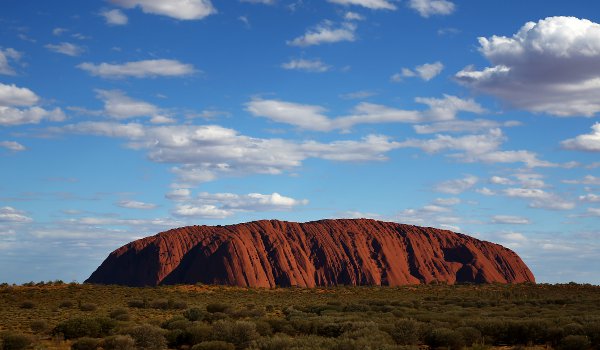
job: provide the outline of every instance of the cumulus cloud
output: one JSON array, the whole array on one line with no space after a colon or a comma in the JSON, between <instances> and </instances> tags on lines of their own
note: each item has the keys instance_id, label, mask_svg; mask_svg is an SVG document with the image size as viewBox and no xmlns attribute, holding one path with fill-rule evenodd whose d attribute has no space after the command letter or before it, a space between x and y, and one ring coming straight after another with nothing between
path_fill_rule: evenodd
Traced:
<instances>
[{"instance_id":1,"label":"cumulus cloud","mask_svg":"<svg viewBox=\"0 0 600 350\"><path fill-rule=\"evenodd\" d=\"M268 118L273 121L293 125L302 129L318 131L329 131L337 129L347 130L358 124L401 123L414 123L418 122L452 120L460 112L482 113L485 111L481 106L471 99L467 100L445 94L443 98L415 98L416 102L426 105L428 109L420 111L414 110L404 110L376 104L364 102L355 106L351 114L335 118L330 118L325 115L326 109L320 106L295 103L277 100L254 99L246 104L246 110L255 116Z\"/></svg>"},{"instance_id":2,"label":"cumulus cloud","mask_svg":"<svg viewBox=\"0 0 600 350\"><path fill-rule=\"evenodd\" d=\"M5 126L10 126L26 124L37 124L44 120L55 121L63 121L66 117L61 109L57 108L49 110L34 105L39 102L39 98L34 92L27 88L23 88L12 85L8 85L0 83L0 125ZM19 107L29 107L27 108L17 108Z\"/></svg>"},{"instance_id":3,"label":"cumulus cloud","mask_svg":"<svg viewBox=\"0 0 600 350\"><path fill-rule=\"evenodd\" d=\"M19 52L11 48L4 49L0 48L0 74L9 75L16 75L16 73L9 63L13 62L18 62L21 58L22 54Z\"/></svg>"},{"instance_id":4,"label":"cumulus cloud","mask_svg":"<svg viewBox=\"0 0 600 350\"><path fill-rule=\"evenodd\" d=\"M288 62L282 64L281 67L288 70L300 70L310 72L324 72L328 71L331 67L320 60L295 59L293 59Z\"/></svg>"},{"instance_id":5,"label":"cumulus cloud","mask_svg":"<svg viewBox=\"0 0 600 350\"><path fill-rule=\"evenodd\" d=\"M59 53L70 56L77 56L81 55L84 51L85 50L81 47L77 45L71 43L65 42L61 42L63 43L55 44L48 44L44 46L51 51L58 53Z\"/></svg>"},{"instance_id":6,"label":"cumulus cloud","mask_svg":"<svg viewBox=\"0 0 600 350\"><path fill-rule=\"evenodd\" d=\"M396 6L392 2L388 0L328 0L329 2L347 6L351 5L360 6L371 9L376 10L395 10Z\"/></svg>"},{"instance_id":7,"label":"cumulus cloud","mask_svg":"<svg viewBox=\"0 0 600 350\"><path fill-rule=\"evenodd\" d=\"M157 205L155 204L138 201L128 200L122 200L117 203L118 206L124 208L134 209L149 210L157 208Z\"/></svg>"},{"instance_id":8,"label":"cumulus cloud","mask_svg":"<svg viewBox=\"0 0 600 350\"><path fill-rule=\"evenodd\" d=\"M575 184L594 185L600 185L600 177L596 177L592 175L587 175L582 178L583 179L567 180L563 180L564 183L571 184Z\"/></svg>"},{"instance_id":9,"label":"cumulus cloud","mask_svg":"<svg viewBox=\"0 0 600 350\"><path fill-rule=\"evenodd\" d=\"M111 10L104 10L100 12L100 14L105 20L108 25L126 25L128 22L128 17L121 10L117 9L113 9Z\"/></svg>"},{"instance_id":10,"label":"cumulus cloud","mask_svg":"<svg viewBox=\"0 0 600 350\"><path fill-rule=\"evenodd\" d=\"M126 8L140 7L144 13L166 16L179 20L200 20L210 15L217 13L217 11L212 4L210 0L112 0L113 3L119 6Z\"/></svg>"},{"instance_id":11,"label":"cumulus cloud","mask_svg":"<svg viewBox=\"0 0 600 350\"><path fill-rule=\"evenodd\" d=\"M409 139L400 143L400 147L418 148L429 154L438 153L442 151L459 151L459 153L450 154L450 156L464 162L503 163L524 163L528 168L539 167L557 167L562 165L538 159L535 153L526 150L508 151L499 150L499 148L506 139L500 129L492 129L486 134L479 134L456 137L440 134L431 139Z\"/></svg>"},{"instance_id":12,"label":"cumulus cloud","mask_svg":"<svg viewBox=\"0 0 600 350\"><path fill-rule=\"evenodd\" d=\"M573 150L593 152L600 152L600 123L595 123L592 127L592 132L588 134L583 134L571 139L566 140L561 142L562 147L566 149Z\"/></svg>"},{"instance_id":13,"label":"cumulus cloud","mask_svg":"<svg viewBox=\"0 0 600 350\"><path fill-rule=\"evenodd\" d=\"M502 123L496 121L484 119L476 119L472 120L454 120L442 121L429 124L424 124L414 125L413 127L416 133L421 134L426 134L446 132L453 133L463 133L468 132L472 133L502 127L511 127L520 125L520 122L514 121L509 121Z\"/></svg>"},{"instance_id":14,"label":"cumulus cloud","mask_svg":"<svg viewBox=\"0 0 600 350\"><path fill-rule=\"evenodd\" d=\"M344 19L348 21L358 21L366 19L364 17L364 16L354 12L349 11L344 14Z\"/></svg>"},{"instance_id":15,"label":"cumulus cloud","mask_svg":"<svg viewBox=\"0 0 600 350\"><path fill-rule=\"evenodd\" d=\"M297 206L309 204L307 200L299 200L289 197L283 196L278 193L267 194L251 193L244 195L229 193L216 193L200 192L192 203L177 205L173 213L178 216L190 216L211 219L222 219L233 215L238 212L251 212L274 211L290 210Z\"/></svg>"},{"instance_id":16,"label":"cumulus cloud","mask_svg":"<svg viewBox=\"0 0 600 350\"><path fill-rule=\"evenodd\" d=\"M531 223L529 219L527 218L522 217L518 216L500 215L496 215L492 217L492 223L497 224L505 224L522 225L526 225Z\"/></svg>"},{"instance_id":17,"label":"cumulus cloud","mask_svg":"<svg viewBox=\"0 0 600 350\"><path fill-rule=\"evenodd\" d=\"M600 202L600 195L590 193L588 194L579 196L579 200L585 202L589 202L593 203Z\"/></svg>"},{"instance_id":18,"label":"cumulus cloud","mask_svg":"<svg viewBox=\"0 0 600 350\"><path fill-rule=\"evenodd\" d=\"M600 92L600 25L588 20L571 17L550 17L536 22L527 22L513 37L493 36L489 38L479 37L480 53L491 62L491 66L479 71L470 66L456 74L456 80L476 90L495 96L518 108L559 116L594 116L600 109L600 102L597 98Z\"/></svg>"},{"instance_id":19,"label":"cumulus cloud","mask_svg":"<svg viewBox=\"0 0 600 350\"><path fill-rule=\"evenodd\" d=\"M186 188L181 188L183 189L175 189L165 194L165 198L176 201L181 201L189 199L191 195L191 191L190 190Z\"/></svg>"},{"instance_id":20,"label":"cumulus cloud","mask_svg":"<svg viewBox=\"0 0 600 350\"><path fill-rule=\"evenodd\" d=\"M427 18L433 15L448 15L454 12L455 8L455 4L449 1L445 0L409 0L408 6L416 11L423 17Z\"/></svg>"},{"instance_id":21,"label":"cumulus cloud","mask_svg":"<svg viewBox=\"0 0 600 350\"><path fill-rule=\"evenodd\" d=\"M33 221L33 219L27 216L25 212L21 211L9 206L0 207L0 222L24 223L28 223Z\"/></svg>"},{"instance_id":22,"label":"cumulus cloud","mask_svg":"<svg viewBox=\"0 0 600 350\"><path fill-rule=\"evenodd\" d=\"M287 45L304 47L329 43L334 43L344 41L355 41L355 35L356 25L349 22L345 22L339 25L335 25L332 21L325 21L314 27L308 30L305 34L287 42Z\"/></svg>"},{"instance_id":23,"label":"cumulus cloud","mask_svg":"<svg viewBox=\"0 0 600 350\"><path fill-rule=\"evenodd\" d=\"M391 76L391 80L395 82L399 82L408 77L418 77L425 81L429 81L441 73L444 67L443 63L439 62L429 63L417 66L412 70L407 68L403 68L401 73L397 73Z\"/></svg>"},{"instance_id":24,"label":"cumulus cloud","mask_svg":"<svg viewBox=\"0 0 600 350\"><path fill-rule=\"evenodd\" d=\"M84 70L94 76L98 76L104 78L116 79L130 77L140 78L157 77L178 77L191 75L197 72L192 64L187 64L171 59L154 59L150 60L146 60L123 63L124 64L113 64L105 63L95 64L87 62L79 64L77 68Z\"/></svg>"},{"instance_id":25,"label":"cumulus cloud","mask_svg":"<svg viewBox=\"0 0 600 350\"><path fill-rule=\"evenodd\" d=\"M475 176L469 175L461 179L457 179L445 181L438 184L433 188L439 192L451 194L459 194L466 191L470 189L477 184L479 179Z\"/></svg>"},{"instance_id":26,"label":"cumulus cloud","mask_svg":"<svg viewBox=\"0 0 600 350\"><path fill-rule=\"evenodd\" d=\"M569 210L575 207L576 204L556 194L545 191L541 189L521 188L509 188L502 191L503 194L507 196L529 200L530 202L529 206L533 208L538 208L554 210Z\"/></svg>"},{"instance_id":27,"label":"cumulus cloud","mask_svg":"<svg viewBox=\"0 0 600 350\"><path fill-rule=\"evenodd\" d=\"M111 118L118 119L125 119L137 117L149 117L151 122L157 124L173 123L175 121L166 115L161 109L154 105L144 101L134 99L126 95L121 90L97 90L97 95L104 103L104 109L101 111L93 111L74 108L77 110L96 115L105 115Z\"/></svg>"},{"instance_id":28,"label":"cumulus cloud","mask_svg":"<svg viewBox=\"0 0 600 350\"><path fill-rule=\"evenodd\" d=\"M454 214L450 208L430 204L419 208L411 208L402 210L395 216L394 220L401 223L432 227L438 227L443 229L447 229L455 231L460 231L460 229L457 225L461 223L463 220L455 214Z\"/></svg>"},{"instance_id":29,"label":"cumulus cloud","mask_svg":"<svg viewBox=\"0 0 600 350\"><path fill-rule=\"evenodd\" d=\"M19 143L15 141L0 141L0 147L2 147L15 152L22 151L26 150L26 147Z\"/></svg>"},{"instance_id":30,"label":"cumulus cloud","mask_svg":"<svg viewBox=\"0 0 600 350\"><path fill-rule=\"evenodd\" d=\"M306 158L318 158L337 161L379 161L387 159L385 153L398 147L397 143L384 136L378 135L369 135L360 140L346 140L323 143L312 141L297 142L281 139L254 138L240 134L235 130L215 125L202 125L147 126L138 123L83 122L50 129L58 132L63 132L121 138L128 141L127 146L134 149L147 150L150 161L174 164L173 171L182 183L178 188L185 188L192 184L213 180L218 176L236 176L252 174L278 174L301 165Z\"/></svg>"}]
</instances>

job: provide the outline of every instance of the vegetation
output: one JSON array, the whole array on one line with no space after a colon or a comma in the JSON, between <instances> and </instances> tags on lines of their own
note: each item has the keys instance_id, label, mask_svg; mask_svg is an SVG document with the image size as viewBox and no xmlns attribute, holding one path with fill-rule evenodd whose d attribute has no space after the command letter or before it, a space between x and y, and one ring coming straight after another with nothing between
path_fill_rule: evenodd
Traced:
<instances>
[{"instance_id":1,"label":"vegetation","mask_svg":"<svg viewBox=\"0 0 600 350\"><path fill-rule=\"evenodd\" d=\"M436 349L555 349L600 350L600 287L574 284L554 285L430 285L395 287L346 287L303 289L297 288L253 289L219 286L175 286L151 288L136 288L55 283L30 283L25 286L0 285L0 350L51 349L100 350L166 349L217 350L297 350L320 349L332 350L375 349L385 350Z\"/></svg>"}]
</instances>

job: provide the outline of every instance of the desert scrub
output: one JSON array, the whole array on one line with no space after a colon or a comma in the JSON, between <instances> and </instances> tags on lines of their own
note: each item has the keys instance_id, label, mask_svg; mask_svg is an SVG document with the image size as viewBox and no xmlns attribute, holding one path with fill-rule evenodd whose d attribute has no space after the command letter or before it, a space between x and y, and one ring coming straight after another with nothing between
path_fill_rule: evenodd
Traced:
<instances>
[{"instance_id":1,"label":"desert scrub","mask_svg":"<svg viewBox=\"0 0 600 350\"><path fill-rule=\"evenodd\" d=\"M235 346L234 344L222 341L209 341L194 345L191 349L192 350L235 350Z\"/></svg>"},{"instance_id":2,"label":"desert scrub","mask_svg":"<svg viewBox=\"0 0 600 350\"><path fill-rule=\"evenodd\" d=\"M216 322L213 326L212 337L216 340L227 341L235 344L236 348L242 349L248 347L252 341L258 339L259 335L257 331L254 323L247 321L236 321L222 320Z\"/></svg>"},{"instance_id":3,"label":"desert scrub","mask_svg":"<svg viewBox=\"0 0 600 350\"><path fill-rule=\"evenodd\" d=\"M167 348L167 342L165 336L165 331L158 327L147 324L142 325L127 329L125 332L134 339L136 348L140 349L151 350L162 350Z\"/></svg>"},{"instance_id":4,"label":"desert scrub","mask_svg":"<svg viewBox=\"0 0 600 350\"><path fill-rule=\"evenodd\" d=\"M130 320L130 316L128 310L124 308L118 308L113 310L109 313L109 317L116 320L121 321L128 321Z\"/></svg>"},{"instance_id":5,"label":"desert scrub","mask_svg":"<svg viewBox=\"0 0 600 350\"><path fill-rule=\"evenodd\" d=\"M94 311L98 308L97 307L95 304L91 303L84 303L80 305L79 308L82 311L89 312Z\"/></svg>"},{"instance_id":6,"label":"desert scrub","mask_svg":"<svg viewBox=\"0 0 600 350\"><path fill-rule=\"evenodd\" d=\"M100 343L100 340L95 338L85 337L83 337L76 340L72 343L71 348L73 350L93 350L97 349Z\"/></svg>"},{"instance_id":7,"label":"desert scrub","mask_svg":"<svg viewBox=\"0 0 600 350\"><path fill-rule=\"evenodd\" d=\"M135 340L131 336L127 335L113 335L115 336L110 336L103 339L100 344L104 350L135 350Z\"/></svg>"},{"instance_id":8,"label":"desert scrub","mask_svg":"<svg viewBox=\"0 0 600 350\"><path fill-rule=\"evenodd\" d=\"M35 320L31 321L30 326L31 331L36 334L42 334L46 333L49 329L49 326L47 321L46 320L38 319L39 320Z\"/></svg>"},{"instance_id":9,"label":"desert scrub","mask_svg":"<svg viewBox=\"0 0 600 350\"><path fill-rule=\"evenodd\" d=\"M34 302L30 300L25 300L27 301L23 301L20 305L20 308L25 309L33 309L35 307L35 303Z\"/></svg>"},{"instance_id":10,"label":"desert scrub","mask_svg":"<svg viewBox=\"0 0 600 350\"><path fill-rule=\"evenodd\" d=\"M116 326L115 321L109 318L101 317L97 317L95 318L75 318L64 321L60 323L53 329L52 334L55 335L61 335L66 339L72 339L84 337L100 338L109 335Z\"/></svg>"},{"instance_id":11,"label":"desert scrub","mask_svg":"<svg viewBox=\"0 0 600 350\"><path fill-rule=\"evenodd\" d=\"M32 342L32 338L25 334L10 332L9 330L4 332L0 333L0 348L3 350L22 350L28 348Z\"/></svg>"}]
</instances>

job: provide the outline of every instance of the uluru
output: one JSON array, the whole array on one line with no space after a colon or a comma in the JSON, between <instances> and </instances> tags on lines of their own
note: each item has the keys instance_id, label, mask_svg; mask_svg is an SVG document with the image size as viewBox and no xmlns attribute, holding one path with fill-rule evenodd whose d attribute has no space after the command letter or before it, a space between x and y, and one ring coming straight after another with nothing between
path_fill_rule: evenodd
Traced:
<instances>
[{"instance_id":1,"label":"uluru","mask_svg":"<svg viewBox=\"0 0 600 350\"><path fill-rule=\"evenodd\" d=\"M264 220L225 226L192 226L174 229L131 242L113 251L85 282L97 284L113 284L133 286L147 286L200 283L252 287L298 286L303 287L350 285L383 285L392 286L434 283L517 283L536 282L532 272L515 252L500 245L476 239L466 235L446 230L365 219L333 219L301 223L272 220Z\"/></svg>"}]
</instances>

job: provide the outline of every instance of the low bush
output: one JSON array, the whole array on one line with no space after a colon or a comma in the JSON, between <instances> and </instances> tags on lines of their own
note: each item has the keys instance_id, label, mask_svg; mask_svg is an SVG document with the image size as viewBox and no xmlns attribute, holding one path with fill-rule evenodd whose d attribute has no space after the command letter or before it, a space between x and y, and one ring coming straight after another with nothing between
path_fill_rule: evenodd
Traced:
<instances>
[{"instance_id":1,"label":"low bush","mask_svg":"<svg viewBox=\"0 0 600 350\"><path fill-rule=\"evenodd\" d=\"M206 306L206 310L210 313L224 313L230 310L230 308L228 305L219 303L211 303Z\"/></svg>"},{"instance_id":2,"label":"low bush","mask_svg":"<svg viewBox=\"0 0 600 350\"><path fill-rule=\"evenodd\" d=\"M586 350L591 347L591 343L587 336L579 335L568 335L561 340L558 347L559 350Z\"/></svg>"},{"instance_id":3,"label":"low bush","mask_svg":"<svg viewBox=\"0 0 600 350\"><path fill-rule=\"evenodd\" d=\"M102 340L101 345L104 350L135 350L135 340L131 336L127 335L116 335L107 337Z\"/></svg>"},{"instance_id":4,"label":"low bush","mask_svg":"<svg viewBox=\"0 0 600 350\"><path fill-rule=\"evenodd\" d=\"M223 341L206 341L208 342L203 342L195 345L190 349L192 350L235 350L235 346L234 344Z\"/></svg>"},{"instance_id":5,"label":"low bush","mask_svg":"<svg viewBox=\"0 0 600 350\"><path fill-rule=\"evenodd\" d=\"M205 317L206 312L198 308L193 308L186 310L183 314L184 317L190 321L200 321L204 319Z\"/></svg>"},{"instance_id":6,"label":"low bush","mask_svg":"<svg viewBox=\"0 0 600 350\"><path fill-rule=\"evenodd\" d=\"M153 350L161 350L167 348L167 342L165 336L165 331L158 327L146 324L145 325L137 326L126 330L126 333L132 337L135 341L136 347L140 349Z\"/></svg>"},{"instance_id":7,"label":"low bush","mask_svg":"<svg viewBox=\"0 0 600 350\"><path fill-rule=\"evenodd\" d=\"M215 341L216 340L228 341L236 345L237 348L246 348L252 341L257 339L259 336L254 323L246 321L232 321L222 320L213 324L213 330L212 335Z\"/></svg>"},{"instance_id":8,"label":"low bush","mask_svg":"<svg viewBox=\"0 0 600 350\"><path fill-rule=\"evenodd\" d=\"M97 307L95 304L89 303L84 303L80 305L79 309L82 311L89 312L94 311L98 308Z\"/></svg>"},{"instance_id":9,"label":"low bush","mask_svg":"<svg viewBox=\"0 0 600 350\"><path fill-rule=\"evenodd\" d=\"M16 333L7 331L0 333L0 350L22 350L27 348L31 345L32 341L31 337L20 333Z\"/></svg>"},{"instance_id":10,"label":"low bush","mask_svg":"<svg viewBox=\"0 0 600 350\"><path fill-rule=\"evenodd\" d=\"M73 339L83 337L101 338L109 335L116 326L115 321L109 318L98 317L96 318L74 318L61 322L53 329L52 334L57 335L61 334L66 339Z\"/></svg>"},{"instance_id":11,"label":"low bush","mask_svg":"<svg viewBox=\"0 0 600 350\"><path fill-rule=\"evenodd\" d=\"M60 302L59 307L60 308L72 308L74 306L74 302L70 300L64 300Z\"/></svg>"},{"instance_id":12,"label":"low bush","mask_svg":"<svg viewBox=\"0 0 600 350\"><path fill-rule=\"evenodd\" d=\"M74 341L71 345L71 349L74 350L94 350L98 348L100 341L99 339L87 337L83 337Z\"/></svg>"},{"instance_id":13,"label":"low bush","mask_svg":"<svg viewBox=\"0 0 600 350\"><path fill-rule=\"evenodd\" d=\"M42 334L47 332L49 328L48 322L45 320L37 319L39 320L32 320L30 324L30 328L34 333L38 334Z\"/></svg>"},{"instance_id":14,"label":"low bush","mask_svg":"<svg viewBox=\"0 0 600 350\"><path fill-rule=\"evenodd\" d=\"M419 328L420 322L410 319L400 319L395 322L393 327L388 332L392 337L397 344L402 345L412 345L418 343Z\"/></svg>"},{"instance_id":15,"label":"low bush","mask_svg":"<svg viewBox=\"0 0 600 350\"><path fill-rule=\"evenodd\" d=\"M426 334L424 339L425 343L432 348L436 348L440 347L447 348L453 350L460 350L463 346L463 341L460 335L456 332L450 329L444 328L437 328L430 331Z\"/></svg>"},{"instance_id":16,"label":"low bush","mask_svg":"<svg viewBox=\"0 0 600 350\"><path fill-rule=\"evenodd\" d=\"M127 309L123 308L118 308L113 310L109 313L109 317L116 320L121 321L126 321L130 320L130 317Z\"/></svg>"},{"instance_id":17,"label":"low bush","mask_svg":"<svg viewBox=\"0 0 600 350\"><path fill-rule=\"evenodd\" d=\"M25 309L33 309L35 307L35 303L33 301L27 300L25 301L24 301L20 304L20 308Z\"/></svg>"}]
</instances>

